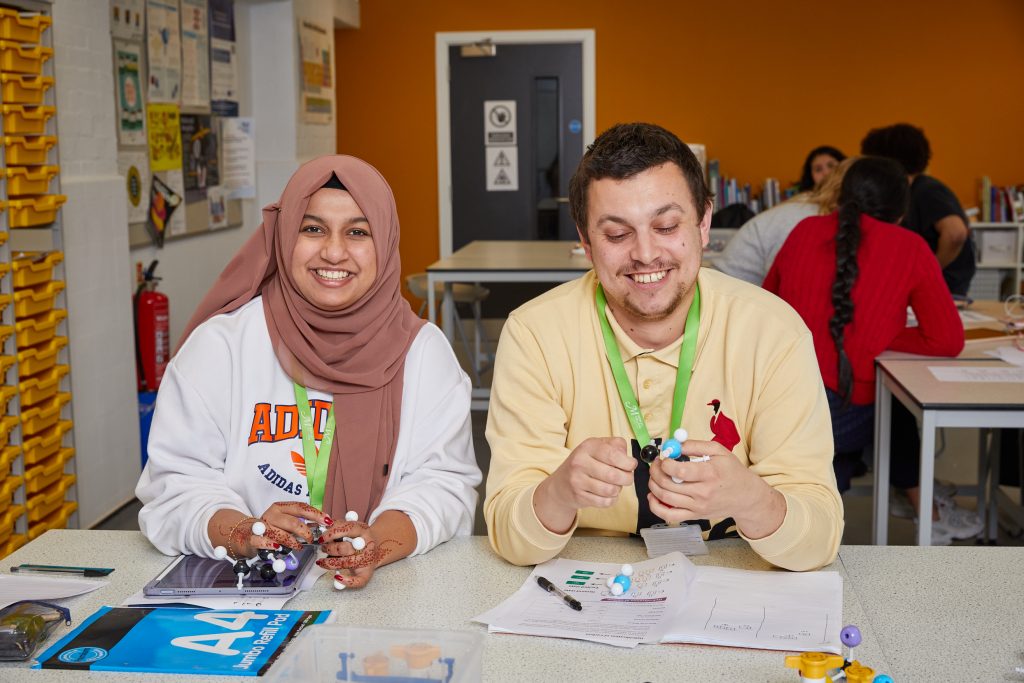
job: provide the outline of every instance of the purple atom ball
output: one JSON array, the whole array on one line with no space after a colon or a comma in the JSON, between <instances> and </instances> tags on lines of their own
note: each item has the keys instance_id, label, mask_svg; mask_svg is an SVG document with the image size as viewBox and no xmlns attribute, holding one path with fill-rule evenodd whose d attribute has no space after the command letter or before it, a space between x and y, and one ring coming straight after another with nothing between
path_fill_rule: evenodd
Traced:
<instances>
[{"instance_id":1,"label":"purple atom ball","mask_svg":"<svg viewBox=\"0 0 1024 683\"><path fill-rule=\"evenodd\" d=\"M842 643L849 647L857 647L862 641L861 633L857 627L853 625L847 625L841 630L840 637Z\"/></svg>"}]
</instances>

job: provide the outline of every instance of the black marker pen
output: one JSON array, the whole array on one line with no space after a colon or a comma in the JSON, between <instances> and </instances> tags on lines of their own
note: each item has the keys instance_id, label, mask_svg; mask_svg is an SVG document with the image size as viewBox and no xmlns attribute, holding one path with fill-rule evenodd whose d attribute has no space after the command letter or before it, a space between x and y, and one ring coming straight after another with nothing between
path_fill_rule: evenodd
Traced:
<instances>
[{"instance_id":1,"label":"black marker pen","mask_svg":"<svg viewBox=\"0 0 1024 683\"><path fill-rule=\"evenodd\" d=\"M563 591L555 585L549 580L544 577L538 576L536 581L544 590L557 596L570 607L577 611L582 611L582 605L579 601Z\"/></svg>"}]
</instances>

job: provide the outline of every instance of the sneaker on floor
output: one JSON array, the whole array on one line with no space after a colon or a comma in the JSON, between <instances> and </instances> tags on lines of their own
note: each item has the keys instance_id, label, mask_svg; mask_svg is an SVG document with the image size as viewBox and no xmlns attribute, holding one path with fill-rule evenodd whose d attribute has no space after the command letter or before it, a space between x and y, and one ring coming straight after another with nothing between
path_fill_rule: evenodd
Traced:
<instances>
[{"instance_id":1,"label":"sneaker on floor","mask_svg":"<svg viewBox=\"0 0 1024 683\"><path fill-rule=\"evenodd\" d=\"M891 489L889 502L890 514L895 517L910 519L916 518L916 511L912 505L904 490L894 488Z\"/></svg>"},{"instance_id":2,"label":"sneaker on floor","mask_svg":"<svg viewBox=\"0 0 1024 683\"><path fill-rule=\"evenodd\" d=\"M933 495L936 500L942 499L947 501L952 500L958 491L957 487L954 483L936 479L934 481Z\"/></svg>"},{"instance_id":3,"label":"sneaker on floor","mask_svg":"<svg viewBox=\"0 0 1024 683\"><path fill-rule=\"evenodd\" d=\"M983 521L976 512L957 506L954 502L938 499L936 501L939 519L933 522L933 528L940 528L953 538L959 540L969 539L980 534L984 527Z\"/></svg>"},{"instance_id":4,"label":"sneaker on floor","mask_svg":"<svg viewBox=\"0 0 1024 683\"><path fill-rule=\"evenodd\" d=\"M945 529L940 527L937 521L933 520L931 530L931 546L948 546L952 544L953 536ZM916 516L914 519L915 531L914 538L917 539L918 523Z\"/></svg>"}]
</instances>

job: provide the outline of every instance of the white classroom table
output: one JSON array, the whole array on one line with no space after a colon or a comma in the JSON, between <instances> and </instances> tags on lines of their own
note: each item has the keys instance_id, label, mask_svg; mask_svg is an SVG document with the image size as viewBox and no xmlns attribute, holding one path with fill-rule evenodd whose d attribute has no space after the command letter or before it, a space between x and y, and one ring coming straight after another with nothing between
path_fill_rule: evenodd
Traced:
<instances>
[{"instance_id":1,"label":"white classroom table","mask_svg":"<svg viewBox=\"0 0 1024 683\"><path fill-rule=\"evenodd\" d=\"M978 428L1024 428L1024 382L941 382L930 372L929 367L1014 367L982 352L1004 342L968 343L962 355L956 359L882 355L876 361L876 377L873 542L884 546L888 541L888 527L891 400L895 397L921 422L920 474L917 545L930 545L931 533L936 429L943 427ZM996 495L985 496L991 474L997 478L992 490L997 487L998 467L989 468L989 462L998 462L998 454L991 453L996 443L987 443L983 436L979 445L979 470L978 487L979 513L988 516L988 536L994 539L997 530Z\"/></svg>"},{"instance_id":2,"label":"white classroom table","mask_svg":"<svg viewBox=\"0 0 1024 683\"><path fill-rule=\"evenodd\" d=\"M339 622L355 626L428 628L484 633L483 682L528 681L565 683L569 681L756 681L786 683L798 680L795 671L783 667L784 652L689 645L641 645L633 650L580 641L526 636L486 634L486 627L469 620L511 595L527 577L531 568L512 566L493 554L485 537L459 537L424 555L408 558L379 570L365 589L335 592L325 574L311 590L291 600L286 609L336 609ZM826 569L844 575L843 622L859 625L864 639L853 655L863 663L902 681L1014 680L1012 669L1024 664L1024 652L1019 644L1021 622L1018 596L1024 593L1024 572L1019 571L1024 548L956 547L945 548L842 546L838 561ZM23 562L116 567L108 585L96 591L60 602L70 607L76 624L103 605L116 605L137 591L169 562L137 532L58 530L43 535L4 560L6 566ZM561 557L600 562L637 562L647 557L639 538L573 538ZM24 664L1 663L0 681L57 682L79 681L170 681L167 675L28 670ZM712 542L708 556L692 558L695 563L764 570L769 568L742 540ZM174 679L194 683L236 680L230 677L185 676ZM51 643L68 631L61 625L51 637Z\"/></svg>"}]
</instances>

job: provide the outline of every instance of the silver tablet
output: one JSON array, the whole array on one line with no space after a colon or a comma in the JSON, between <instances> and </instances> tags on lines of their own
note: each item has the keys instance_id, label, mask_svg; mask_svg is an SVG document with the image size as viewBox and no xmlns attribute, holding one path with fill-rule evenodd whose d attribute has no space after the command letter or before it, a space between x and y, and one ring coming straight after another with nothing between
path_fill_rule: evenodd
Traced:
<instances>
[{"instance_id":1,"label":"silver tablet","mask_svg":"<svg viewBox=\"0 0 1024 683\"><path fill-rule=\"evenodd\" d=\"M269 580L260 578L258 563L243 581L243 587L239 591L237 579L230 561L212 559L191 555L184 555L175 559L156 577L144 587L144 594L148 597L164 597L206 595L288 595L297 591L302 579L315 562L317 551L316 546L304 545L301 551L295 551L299 563L296 569L286 571Z\"/></svg>"}]
</instances>

